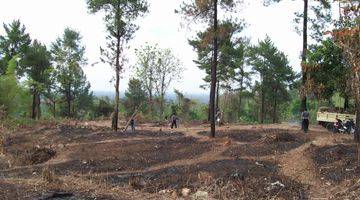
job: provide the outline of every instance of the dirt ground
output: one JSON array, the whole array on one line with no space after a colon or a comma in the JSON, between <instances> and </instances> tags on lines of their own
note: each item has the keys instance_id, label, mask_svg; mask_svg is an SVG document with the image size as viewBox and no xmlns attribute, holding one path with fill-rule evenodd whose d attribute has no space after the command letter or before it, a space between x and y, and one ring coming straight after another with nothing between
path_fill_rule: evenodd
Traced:
<instances>
[{"instance_id":1,"label":"dirt ground","mask_svg":"<svg viewBox=\"0 0 360 200\"><path fill-rule=\"evenodd\" d=\"M357 199L360 195L360 168L358 158L359 150L357 145L353 143L350 135L331 134L319 126L312 126L310 132L306 135L300 131L298 126L286 124L266 125L227 125L219 128L215 140L208 137L208 125L203 124L183 125L178 129L172 130L167 127L150 124L139 125L137 132L116 133L111 131L108 126L111 122L105 121L79 122L68 121L59 123L42 122L32 127L22 127L17 130L10 131L2 129L0 152L0 199L134 199Z\"/></svg>"}]
</instances>

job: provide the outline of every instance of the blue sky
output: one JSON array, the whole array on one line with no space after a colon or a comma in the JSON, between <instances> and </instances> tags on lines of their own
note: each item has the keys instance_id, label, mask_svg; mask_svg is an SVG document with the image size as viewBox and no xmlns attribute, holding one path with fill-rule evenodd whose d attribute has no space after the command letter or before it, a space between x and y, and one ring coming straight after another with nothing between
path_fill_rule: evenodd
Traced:
<instances>
[{"instance_id":1,"label":"blue sky","mask_svg":"<svg viewBox=\"0 0 360 200\"><path fill-rule=\"evenodd\" d=\"M110 82L113 76L113 72L111 67L101 63L91 66L91 64L99 61L99 47L105 44L105 27L101 15L92 15L87 13L86 0L0 0L0 23L8 23L15 19L20 19L26 26L28 31L33 39L37 39L48 45L61 35L65 27L71 27L81 32L86 49L86 55L89 65L84 67L87 77L91 84L94 91L113 91L113 84ZM131 67L135 62L134 49L139 47L146 42L153 44L157 43L161 48L170 48L181 61L183 65L186 69L183 74L183 79L175 83L170 88L170 92L175 88L188 94L197 93L207 93L209 92L198 87L203 84L202 78L206 75L197 68L192 61L196 58L196 54L186 41L195 35L194 27L187 28L180 25L183 21L180 16L174 13L174 10L178 8L183 0L150 0L150 11L145 17L138 20L138 24L140 28L135 37L129 44L130 48L127 51L129 61L120 84L122 91L126 89L128 80L132 75L132 71ZM291 64L296 71L300 70L301 37L294 32L294 23L293 25L294 11L302 9L302 1L285 1L272 7L263 7L260 0L245 0L242 8L235 16L243 18L249 25L245 32L254 44L260 39L264 38L266 34L270 36L277 47L288 55ZM2 28L0 28L0 33L2 33Z\"/></svg>"}]
</instances>

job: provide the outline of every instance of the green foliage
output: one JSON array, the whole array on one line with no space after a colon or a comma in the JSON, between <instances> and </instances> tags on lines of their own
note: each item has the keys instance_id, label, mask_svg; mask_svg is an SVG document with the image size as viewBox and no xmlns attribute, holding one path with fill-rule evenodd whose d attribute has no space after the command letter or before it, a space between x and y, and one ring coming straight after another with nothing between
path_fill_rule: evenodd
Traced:
<instances>
[{"instance_id":1,"label":"green foliage","mask_svg":"<svg viewBox=\"0 0 360 200\"><path fill-rule=\"evenodd\" d=\"M238 36L244 28L244 23L237 23L227 20L220 23L218 32L219 46L219 58L217 70L217 79L221 85L222 88L231 89L231 83L234 82L238 83L242 89L244 84L249 83L249 73L245 71L244 67L246 48L249 42L245 38ZM209 27L206 31L198 33L195 39L189 40L189 44L194 48L197 53L197 60L195 62L200 69L205 71L207 73L203 80L207 83L211 83L211 76L212 58L213 46L211 43L214 33L213 27Z\"/></svg>"},{"instance_id":2,"label":"green foliage","mask_svg":"<svg viewBox=\"0 0 360 200\"><path fill-rule=\"evenodd\" d=\"M28 49L26 53L22 62L23 67L28 77L27 83L31 93L33 95L32 118L40 118L41 112L40 101L41 103L40 95L44 92L46 87L49 87L50 81L49 82L50 73L52 72L52 68L50 62L50 52L47 51L46 46L35 40L31 46Z\"/></svg>"},{"instance_id":3,"label":"green foliage","mask_svg":"<svg viewBox=\"0 0 360 200\"><path fill-rule=\"evenodd\" d=\"M332 39L326 39L318 45L314 45L310 46L308 56L308 66L307 70L308 74L307 88L309 92L313 93L319 100L324 100L328 99L332 97L336 91L340 92L342 96L346 96L349 92L348 86L349 74L349 70L343 62L343 53L341 49L337 46L335 44Z\"/></svg>"},{"instance_id":4,"label":"green foliage","mask_svg":"<svg viewBox=\"0 0 360 200\"><path fill-rule=\"evenodd\" d=\"M176 57L175 57L170 49L162 49L156 46L147 45L136 50L137 60L136 70L136 74L137 78L141 81L149 99L150 107L150 113L154 113L154 110L157 110L159 115L159 119L163 119L163 117L165 106L165 95L168 90L169 86L174 82L178 80L182 77L182 73L184 69L181 66L180 60ZM154 108L154 106L158 106L158 108Z\"/></svg>"},{"instance_id":5,"label":"green foliage","mask_svg":"<svg viewBox=\"0 0 360 200\"><path fill-rule=\"evenodd\" d=\"M14 20L12 23L8 24L3 24L3 27L5 31L5 35L3 36L0 35L0 75L2 75L6 73L7 66L9 61L15 56L18 55L20 59L21 58L23 57L27 50L31 42L31 41L30 37L28 33L26 33L26 29L24 25L23 26L19 20ZM17 70L17 74L21 76L23 72L21 68L17 68L20 66L16 66Z\"/></svg>"},{"instance_id":6,"label":"green foliage","mask_svg":"<svg viewBox=\"0 0 360 200\"><path fill-rule=\"evenodd\" d=\"M184 1L181 6L179 10L175 10L176 13L181 13L187 20L198 21L208 23L212 23L212 19L214 11L214 1L216 0L193 0L191 1ZM238 0L217 0L217 4L223 9L227 11L229 11L235 8L237 4Z\"/></svg>"},{"instance_id":7,"label":"green foliage","mask_svg":"<svg viewBox=\"0 0 360 200\"><path fill-rule=\"evenodd\" d=\"M255 85L255 89L256 89L261 102L260 104L261 110L261 121L265 120L266 116L265 115L266 113L271 114L273 123L279 121L279 116L278 109L280 105L290 100L288 90L294 83L296 77L294 72L289 65L287 58L284 53L280 52L273 44L269 37L267 37L256 46L251 48L249 54L249 63L253 68L260 76L260 81Z\"/></svg>"},{"instance_id":8,"label":"green foliage","mask_svg":"<svg viewBox=\"0 0 360 200\"><path fill-rule=\"evenodd\" d=\"M113 104L108 97L99 97L101 98L97 98L95 101L94 109L95 117L110 117L111 114L113 110L114 105Z\"/></svg>"},{"instance_id":9,"label":"green foliage","mask_svg":"<svg viewBox=\"0 0 360 200\"><path fill-rule=\"evenodd\" d=\"M86 79L86 77L81 67L86 64L86 60L84 56L85 52L85 48L81 42L82 37L78 32L69 28L66 28L62 37L57 39L52 45L51 51L53 60L56 65L56 79L59 84L58 89L62 95L62 99L68 104L61 106L61 110L62 115L69 117L79 117L83 115L87 112L88 108L91 108L93 95L90 91L90 83Z\"/></svg>"},{"instance_id":10,"label":"green foliage","mask_svg":"<svg viewBox=\"0 0 360 200\"><path fill-rule=\"evenodd\" d=\"M0 106L2 106L6 116L14 118L23 117L27 117L29 113L30 103L31 102L29 93L24 87L20 85L15 76L15 69L17 65L17 58L16 56L9 61L8 69L6 74L0 76Z\"/></svg>"},{"instance_id":11,"label":"green foliage","mask_svg":"<svg viewBox=\"0 0 360 200\"><path fill-rule=\"evenodd\" d=\"M175 89L174 92L176 96L176 100L172 101L167 104L166 115L170 116L174 113L179 117L180 117L182 121L202 121L206 119L207 119L207 115L208 109L207 104L202 103L192 99L185 97L185 95L181 92L180 91Z\"/></svg>"},{"instance_id":12,"label":"green foliage","mask_svg":"<svg viewBox=\"0 0 360 200\"><path fill-rule=\"evenodd\" d=\"M145 112L146 112L146 108L147 104L146 103L147 99L147 95L144 89L143 90L142 82L138 79L133 78L132 80L131 78L128 84L128 88L126 92L125 93L126 100L125 101L125 106L127 114L127 116L131 116L136 109L140 109L140 111Z\"/></svg>"}]
</instances>

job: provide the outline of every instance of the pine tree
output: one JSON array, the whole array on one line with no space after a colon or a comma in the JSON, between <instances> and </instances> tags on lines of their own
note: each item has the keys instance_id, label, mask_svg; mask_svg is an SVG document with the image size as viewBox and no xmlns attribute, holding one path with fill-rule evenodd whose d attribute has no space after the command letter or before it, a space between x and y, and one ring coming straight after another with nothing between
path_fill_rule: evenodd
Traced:
<instances>
[{"instance_id":1,"label":"pine tree","mask_svg":"<svg viewBox=\"0 0 360 200\"><path fill-rule=\"evenodd\" d=\"M135 110L140 108L143 112L146 106L146 102L147 98L146 92L143 88L142 82L138 79L133 78L132 80L131 78L128 84L128 88L126 92L125 93L126 101L125 99L125 104L127 109L127 113L128 115L132 115Z\"/></svg>"},{"instance_id":2,"label":"pine tree","mask_svg":"<svg viewBox=\"0 0 360 200\"><path fill-rule=\"evenodd\" d=\"M296 17L294 21L299 24L301 18L303 22L302 31L297 28L297 32L302 33L303 39L303 48L301 57L302 63L301 62L302 72L302 89L300 93L301 97L301 112L306 109L306 105L307 99L305 90L306 82L308 77L307 68L307 63L308 41L308 22L311 22L310 30L313 32L309 34L314 38L319 41L323 37L323 33L325 26L326 28L326 23L330 23L331 19L331 4L329 0L312 1L310 0L303 0L304 4L303 13L295 12ZM264 0L264 5L268 5L274 2L279 2L283 0ZM309 14L309 2L316 4L310 7L310 11L314 11L313 12L312 18Z\"/></svg>"},{"instance_id":3,"label":"pine tree","mask_svg":"<svg viewBox=\"0 0 360 200\"><path fill-rule=\"evenodd\" d=\"M272 111L272 116L271 114L272 122L274 123L278 122L278 109L280 104L289 100L288 88L289 89L296 77L295 74L289 64L286 56L276 48L268 36L264 40L259 42L257 46L251 48L249 54L249 63L253 68L260 76L260 81L254 86L258 89L260 96L260 123L264 123L266 118L266 114Z\"/></svg>"},{"instance_id":4,"label":"pine tree","mask_svg":"<svg viewBox=\"0 0 360 200\"><path fill-rule=\"evenodd\" d=\"M215 137L215 101L217 78L218 56L219 25L218 27L218 13L219 7L224 10L229 11L236 6L236 0L209 0L201 1L197 0L193 0L188 3L183 3L179 10L176 10L176 12L180 12L184 16L190 20L200 22L204 22L209 26L207 27L212 27L212 37L208 42L213 44L212 54L211 73L210 95L209 112L209 118L211 126L210 137Z\"/></svg>"},{"instance_id":5,"label":"pine tree","mask_svg":"<svg viewBox=\"0 0 360 200\"><path fill-rule=\"evenodd\" d=\"M119 88L120 76L121 70L122 72L125 59L124 54L124 50L125 46L129 40L133 37L137 27L133 22L140 16L148 10L148 5L146 0L111 0L107 1L101 0L87 0L88 8L91 13L95 13L103 11L105 14L104 22L105 21L108 34L107 38L108 42L106 48L101 48L102 57L102 61L109 64L115 68L115 105L112 122L112 129L116 131L118 130L118 118L120 99Z\"/></svg>"},{"instance_id":6,"label":"pine tree","mask_svg":"<svg viewBox=\"0 0 360 200\"><path fill-rule=\"evenodd\" d=\"M45 45L42 44L35 39L32 44L28 49L24 57L22 64L28 77L28 84L30 88L30 92L33 96L32 111L32 119L39 119L41 116L41 109L40 105L41 101L41 95L45 90L45 89L49 84L49 76L52 70L51 63L50 64L51 58L50 53L47 49Z\"/></svg>"},{"instance_id":7,"label":"pine tree","mask_svg":"<svg viewBox=\"0 0 360 200\"><path fill-rule=\"evenodd\" d=\"M30 37L28 33L26 33L26 29L24 25L23 26L19 20L16 20L9 24L3 24L3 27L5 31L5 35L3 36L0 35L0 75L4 75L6 72L6 68L7 70L8 63L14 56L18 55L19 59L23 58L26 52L30 45L31 41ZM19 68L18 67L22 65L18 65L17 68L17 73L19 77L23 74L23 70Z\"/></svg>"},{"instance_id":8,"label":"pine tree","mask_svg":"<svg viewBox=\"0 0 360 200\"><path fill-rule=\"evenodd\" d=\"M62 95L64 100L67 104L64 113L66 117L75 117L77 110L77 106L85 105L85 102L79 102L78 96L84 95L92 96L89 90L90 85L87 81L83 71L81 67L86 64L86 60L84 56L85 52L85 48L81 42L81 35L77 32L69 28L66 28L62 37L58 38L52 45L51 51L53 60L56 67L56 77L59 84L59 90Z\"/></svg>"}]
</instances>

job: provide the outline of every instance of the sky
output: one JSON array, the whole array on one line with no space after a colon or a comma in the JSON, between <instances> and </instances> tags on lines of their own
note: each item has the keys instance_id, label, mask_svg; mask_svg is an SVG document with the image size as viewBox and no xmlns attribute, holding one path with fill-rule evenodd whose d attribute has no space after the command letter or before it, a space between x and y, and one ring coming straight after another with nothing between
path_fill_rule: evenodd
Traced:
<instances>
[{"instance_id":1,"label":"sky","mask_svg":"<svg viewBox=\"0 0 360 200\"><path fill-rule=\"evenodd\" d=\"M101 14L89 14L87 9L86 0L0 0L0 23L9 23L15 19L19 19L25 26L32 39L37 39L49 46L61 35L67 26L80 32L83 37L83 43L86 47L86 57L89 63L83 68L90 83L93 91L109 92L114 90L114 85L111 81L114 73L111 67L100 62L100 46L105 46L105 39L106 35L104 22ZM133 67L136 62L136 58L134 54L134 49L138 48L146 43L157 44L162 48L170 48L179 59L185 69L182 79L172 84L169 90L177 89L187 94L205 94L209 92L199 87L204 83L202 79L205 75L192 61L196 59L196 53L187 41L196 35L195 26L185 27L180 25L187 22L173 11L178 8L183 0L149 0L150 5L149 12L136 22L140 27L134 38L129 44L129 49L127 49L128 61L120 83L121 92L126 89L129 78L133 76ZM236 14L238 18L243 18L248 25L244 32L246 36L251 38L251 42L255 44L260 40L264 39L266 35L270 36L276 46L287 55L291 65L295 71L300 72L300 56L302 44L301 36L295 33L293 20L295 11L303 8L300 1L285 1L269 7L264 7L260 0L244 0L241 8ZM0 27L0 35L4 28Z\"/></svg>"}]
</instances>

